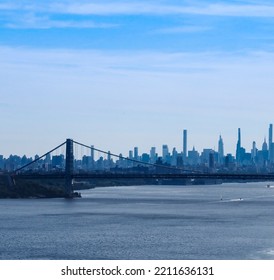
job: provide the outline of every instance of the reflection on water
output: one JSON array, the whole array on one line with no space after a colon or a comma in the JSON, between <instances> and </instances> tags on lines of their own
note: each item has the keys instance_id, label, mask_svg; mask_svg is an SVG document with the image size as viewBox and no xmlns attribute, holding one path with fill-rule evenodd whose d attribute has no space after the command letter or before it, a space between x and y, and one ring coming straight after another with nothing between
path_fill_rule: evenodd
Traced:
<instances>
[{"instance_id":1,"label":"reflection on water","mask_svg":"<svg viewBox=\"0 0 274 280\"><path fill-rule=\"evenodd\" d=\"M274 240L273 236L274 228L274 188L266 188L266 183L242 183L207 186L140 186L99 188L82 191L82 199L67 200L63 199L34 199L0 200L0 259L6 259L274 259Z\"/></svg>"}]
</instances>

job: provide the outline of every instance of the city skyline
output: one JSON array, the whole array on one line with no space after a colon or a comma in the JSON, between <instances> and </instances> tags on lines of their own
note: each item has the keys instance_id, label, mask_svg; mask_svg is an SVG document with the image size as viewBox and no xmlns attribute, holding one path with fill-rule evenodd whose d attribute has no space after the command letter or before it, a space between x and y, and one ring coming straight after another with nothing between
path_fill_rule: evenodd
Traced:
<instances>
[{"instance_id":1,"label":"city skyline","mask_svg":"<svg viewBox=\"0 0 274 280\"><path fill-rule=\"evenodd\" d=\"M177 150L174 146L171 150L167 144L162 144L162 151L158 152L156 147L151 147L150 151L141 152L137 146L128 151L128 155L118 154L114 154L113 152L100 150L92 145L88 145L69 139L49 151L43 155L35 155L34 159L26 156L10 155L7 159L0 155L0 172L17 172L22 170L28 172L58 172L66 170L68 162L71 164L71 168L77 173L99 171L116 172L120 170L124 172L135 172L154 171L158 172L163 168L167 168L171 171L180 170L184 169L189 171L218 173L223 172L229 172L236 173L241 172L256 173L260 172L265 173L273 172L274 168L274 144L272 140L273 136L273 125L269 124L268 145L265 137L261 149L257 147L256 142L252 141L252 148L249 152L246 148L242 146L241 137L241 129L238 127L238 136L235 154L225 153L223 139L219 136L217 151L209 148L205 148L201 151L197 151L194 147L188 151L187 144L187 129L183 130L182 140L183 140L182 150Z\"/></svg>"},{"instance_id":2,"label":"city skyline","mask_svg":"<svg viewBox=\"0 0 274 280\"><path fill-rule=\"evenodd\" d=\"M192 151L196 152L200 155L206 150L211 150L218 154L219 157L217 161L219 164L223 164L223 160L225 156L230 155L238 162L240 157L241 157L241 153L250 153L252 159L256 156L258 151L263 150L268 150L268 160L274 161L273 130L273 124L269 124L268 135L264 137L262 142L257 142L253 140L249 146L242 145L242 139L241 128L238 128L237 138L234 151L226 151L224 140L222 134L219 134L218 140L216 141L217 145L211 146L203 146L200 150L194 145L189 144L188 133L188 129L183 129L181 136L181 145L178 147L172 146L168 143L157 145L147 145L151 148L145 150L136 145L135 144L131 145L130 149L124 152L122 151L113 151L105 149L91 144L91 157L95 159L95 153L96 149L108 151L110 153L123 156L123 157L132 159L136 160L140 160L141 154L148 154L153 157L157 156L164 159L168 155L172 155L172 150L181 155L184 162L186 162L189 155ZM27 158L33 158L37 156L41 156L41 154L36 153L32 155L25 153L18 154L14 153L10 153L6 155L0 152L0 156L7 159L10 156L27 156ZM80 155L77 155L75 159L80 161L84 155L89 157L89 152L85 152L81 151ZM59 149L59 153L55 151L55 155L65 155L65 151L64 147Z\"/></svg>"},{"instance_id":3,"label":"city skyline","mask_svg":"<svg viewBox=\"0 0 274 280\"><path fill-rule=\"evenodd\" d=\"M0 153L7 156L11 153L32 155L41 154L69 137L113 152L126 154L135 144L141 151L148 151L152 145L159 150L164 143L181 150L182 144L181 134L184 128L188 129L188 147L194 146L199 152L205 147L217 150L219 135L223 137L225 153L235 153L238 126L242 129L242 145L250 150L254 141L260 146L264 138L268 139L268 124L272 122L273 87L274 57L273 26L274 6L271 1L246 0L212 1L121 1L76 1L72 0L46 1L16 1L2 0L0 6L0 74L1 92L0 108L1 124Z\"/></svg>"}]
</instances>

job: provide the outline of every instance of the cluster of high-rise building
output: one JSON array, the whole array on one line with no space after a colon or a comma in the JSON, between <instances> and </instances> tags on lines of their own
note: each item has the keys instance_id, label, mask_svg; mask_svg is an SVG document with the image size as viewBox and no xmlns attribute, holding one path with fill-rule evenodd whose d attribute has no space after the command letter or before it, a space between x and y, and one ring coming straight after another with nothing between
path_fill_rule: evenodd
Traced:
<instances>
[{"instance_id":1,"label":"cluster of high-rise building","mask_svg":"<svg viewBox=\"0 0 274 280\"><path fill-rule=\"evenodd\" d=\"M188 134L185 128L182 133L182 149L178 152L175 147L170 150L167 144L162 145L162 149L160 153L157 152L156 147L152 147L148 153L139 153L138 146L129 151L127 156L120 155L115 157L109 152L95 157L95 150L91 147L89 155L83 155L78 159L74 159L74 164L75 170L83 171L121 169L140 168L147 167L153 169L153 164L158 166L163 165L191 170L212 171L243 171L255 172L274 171L274 152L273 133L273 125L269 124L268 143L265 138L260 149L253 140L251 151L247 151L242 145L241 140L241 129L238 127L238 137L236 147L235 155L224 153L224 143L220 134L218 144L218 150L204 148L200 153L194 147L188 151ZM53 155L48 154L44 159L41 159L28 168L32 170L42 170L46 171L59 170L63 170L65 166L65 157L63 154ZM34 160L25 156L21 157L15 155L5 158L0 154L0 170L5 171L12 171ZM34 158L38 158L37 154Z\"/></svg>"},{"instance_id":2,"label":"cluster of high-rise building","mask_svg":"<svg viewBox=\"0 0 274 280\"><path fill-rule=\"evenodd\" d=\"M183 130L182 137L182 151L177 151L175 147L170 151L168 145L162 145L162 151L160 155L156 152L156 148L152 147L149 154L146 153L139 156L137 147L134 148L134 157L132 157L132 151L129 152L129 158L135 160L137 159L143 162L161 164L188 169L212 170L224 170L235 171L239 170L256 171L269 171L274 170L274 143L272 142L273 132L273 125L269 124L269 133L268 144L264 138L261 148L257 147L255 140L253 141L251 150L247 151L242 145L241 140L241 129L238 127L238 137L234 156L232 153L225 154L224 149L224 143L220 134L218 144L218 150L209 148L205 148L199 153L194 147L190 150L188 150L188 134L186 129Z\"/></svg>"}]
</instances>

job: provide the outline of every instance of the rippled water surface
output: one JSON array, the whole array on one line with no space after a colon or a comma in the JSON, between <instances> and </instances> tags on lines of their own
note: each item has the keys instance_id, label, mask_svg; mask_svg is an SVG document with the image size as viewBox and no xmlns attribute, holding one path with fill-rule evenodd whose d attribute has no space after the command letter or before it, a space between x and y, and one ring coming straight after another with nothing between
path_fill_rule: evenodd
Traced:
<instances>
[{"instance_id":1,"label":"rippled water surface","mask_svg":"<svg viewBox=\"0 0 274 280\"><path fill-rule=\"evenodd\" d=\"M140 186L99 188L82 191L82 198L73 200L59 199L36 199L0 200L0 259L156 259L274 259L274 188L267 188L265 183L248 183L244 184L235 183L229 184L206 186Z\"/></svg>"}]
</instances>

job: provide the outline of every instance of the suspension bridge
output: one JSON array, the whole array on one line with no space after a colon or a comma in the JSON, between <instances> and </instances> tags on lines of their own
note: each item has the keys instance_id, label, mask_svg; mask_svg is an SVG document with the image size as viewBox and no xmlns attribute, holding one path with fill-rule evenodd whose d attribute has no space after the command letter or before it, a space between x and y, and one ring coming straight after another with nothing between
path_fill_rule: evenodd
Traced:
<instances>
[{"instance_id":1,"label":"suspension bridge","mask_svg":"<svg viewBox=\"0 0 274 280\"><path fill-rule=\"evenodd\" d=\"M74 197L75 193L73 189L73 179L94 179L98 180L109 179L109 180L116 179L187 179L193 180L198 179L230 180L251 180L270 181L274 180L274 173L221 173L197 172L167 165L146 162L126 157L102 150L83 144L72 139L66 139L66 141L39 157L37 157L32 161L14 170L10 175L12 181L14 182L18 179L63 179L65 192L67 197ZM96 151L105 155L109 158L114 157L120 160L132 163L131 165L147 167L144 171L129 171L129 169L110 170L106 170L99 172L92 171L76 172L74 167L75 165L74 146L79 146L88 149L92 152L96 152ZM65 146L65 163L64 170L43 172L32 170L30 172L30 167L55 151Z\"/></svg>"}]
</instances>

